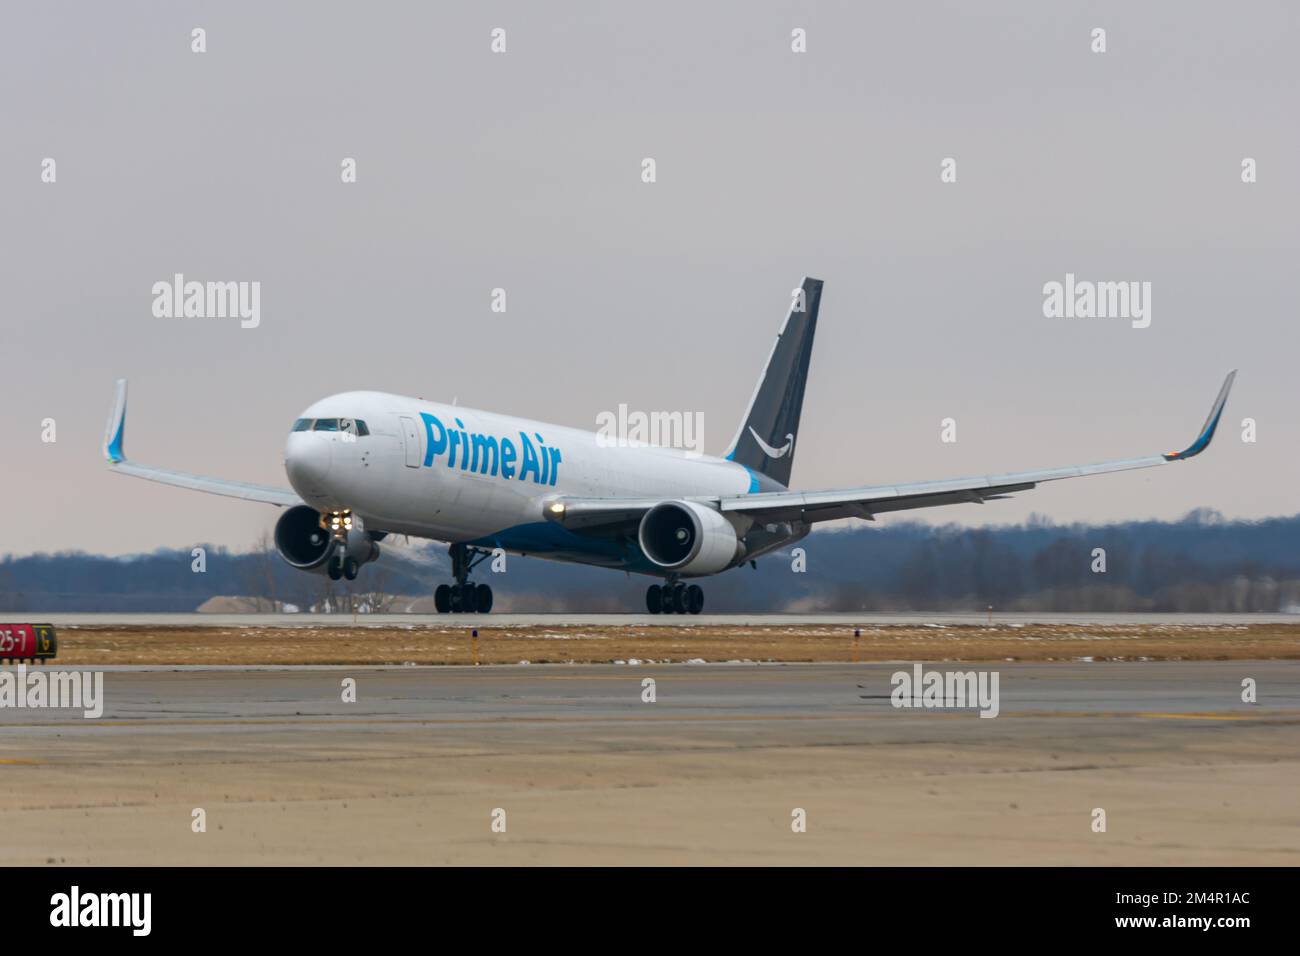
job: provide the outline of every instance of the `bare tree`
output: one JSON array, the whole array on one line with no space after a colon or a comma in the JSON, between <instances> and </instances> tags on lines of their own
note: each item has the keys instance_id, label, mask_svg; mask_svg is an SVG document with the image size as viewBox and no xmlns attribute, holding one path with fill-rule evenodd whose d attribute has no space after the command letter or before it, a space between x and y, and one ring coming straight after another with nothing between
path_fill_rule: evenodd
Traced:
<instances>
[{"instance_id":1,"label":"bare tree","mask_svg":"<svg viewBox=\"0 0 1300 956\"><path fill-rule=\"evenodd\" d=\"M25 609L25 603L23 594L17 590L12 571L0 565L0 610L11 611L20 611Z\"/></svg>"},{"instance_id":2,"label":"bare tree","mask_svg":"<svg viewBox=\"0 0 1300 956\"><path fill-rule=\"evenodd\" d=\"M366 587L359 593L359 598L365 605L370 613L384 613L390 609L395 596L388 592L390 577L388 569L377 562L366 572Z\"/></svg>"},{"instance_id":3,"label":"bare tree","mask_svg":"<svg viewBox=\"0 0 1300 956\"><path fill-rule=\"evenodd\" d=\"M274 612L280 610L280 603L276 597L275 564L277 557L268 532L263 531L244 563L241 584L252 604L254 611L262 613Z\"/></svg>"}]
</instances>

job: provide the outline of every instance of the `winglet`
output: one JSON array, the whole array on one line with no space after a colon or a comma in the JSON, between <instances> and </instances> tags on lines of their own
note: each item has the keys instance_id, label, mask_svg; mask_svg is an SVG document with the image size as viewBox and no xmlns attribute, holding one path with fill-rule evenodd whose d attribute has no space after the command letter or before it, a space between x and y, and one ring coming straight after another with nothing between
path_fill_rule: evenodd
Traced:
<instances>
[{"instance_id":1,"label":"winglet","mask_svg":"<svg viewBox=\"0 0 1300 956\"><path fill-rule=\"evenodd\" d=\"M106 430L103 448L104 456L110 463L115 464L125 461L124 446L124 434L127 392L127 379L119 379L116 384L116 390L114 402L111 408Z\"/></svg>"},{"instance_id":2,"label":"winglet","mask_svg":"<svg viewBox=\"0 0 1300 956\"><path fill-rule=\"evenodd\" d=\"M1204 424L1196 440L1187 448L1182 451L1163 455L1166 461L1172 461L1190 458L1204 451L1210 443L1216 430L1236 374L1236 369L1229 372Z\"/></svg>"}]
</instances>

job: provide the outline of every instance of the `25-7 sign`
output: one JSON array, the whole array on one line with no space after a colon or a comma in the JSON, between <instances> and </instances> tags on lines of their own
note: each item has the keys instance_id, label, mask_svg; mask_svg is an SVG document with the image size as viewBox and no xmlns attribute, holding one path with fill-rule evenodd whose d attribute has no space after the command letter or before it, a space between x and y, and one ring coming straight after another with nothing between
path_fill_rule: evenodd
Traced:
<instances>
[{"instance_id":1,"label":"25-7 sign","mask_svg":"<svg viewBox=\"0 0 1300 956\"><path fill-rule=\"evenodd\" d=\"M0 624L0 659L34 659L55 657L56 641L54 628L47 624Z\"/></svg>"}]
</instances>

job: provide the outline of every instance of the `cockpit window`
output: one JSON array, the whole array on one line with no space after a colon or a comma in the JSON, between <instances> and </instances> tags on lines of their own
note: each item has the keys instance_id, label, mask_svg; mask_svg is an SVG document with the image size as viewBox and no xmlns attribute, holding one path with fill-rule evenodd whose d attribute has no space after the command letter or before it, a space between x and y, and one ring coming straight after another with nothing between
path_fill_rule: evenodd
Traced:
<instances>
[{"instance_id":1,"label":"cockpit window","mask_svg":"<svg viewBox=\"0 0 1300 956\"><path fill-rule=\"evenodd\" d=\"M313 420L309 418L299 418L294 424L292 431L297 432L308 431L312 429Z\"/></svg>"},{"instance_id":2,"label":"cockpit window","mask_svg":"<svg viewBox=\"0 0 1300 956\"><path fill-rule=\"evenodd\" d=\"M366 436L370 434L366 423L360 419L338 418L315 419L314 430L319 431L339 431L358 436Z\"/></svg>"}]
</instances>

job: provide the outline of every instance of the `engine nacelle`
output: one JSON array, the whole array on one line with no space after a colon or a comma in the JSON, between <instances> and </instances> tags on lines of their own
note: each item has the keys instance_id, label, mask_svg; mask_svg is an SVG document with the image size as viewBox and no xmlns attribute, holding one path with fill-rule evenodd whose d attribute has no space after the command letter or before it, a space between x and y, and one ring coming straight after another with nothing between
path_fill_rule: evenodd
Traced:
<instances>
[{"instance_id":1,"label":"engine nacelle","mask_svg":"<svg viewBox=\"0 0 1300 956\"><path fill-rule=\"evenodd\" d=\"M283 559L290 565L298 569L326 573L330 560L339 549L330 532L320 526L321 513L305 505L298 505L287 510L276 523L274 534L275 545ZM380 551L379 545L366 531L355 527L347 533L346 554L361 564L378 559Z\"/></svg>"},{"instance_id":2,"label":"engine nacelle","mask_svg":"<svg viewBox=\"0 0 1300 956\"><path fill-rule=\"evenodd\" d=\"M717 510L692 502L679 500L660 503L646 512L639 525L638 540L641 549L650 561L665 570L688 574L711 574L728 568L743 555L743 547L732 524Z\"/></svg>"}]
</instances>

